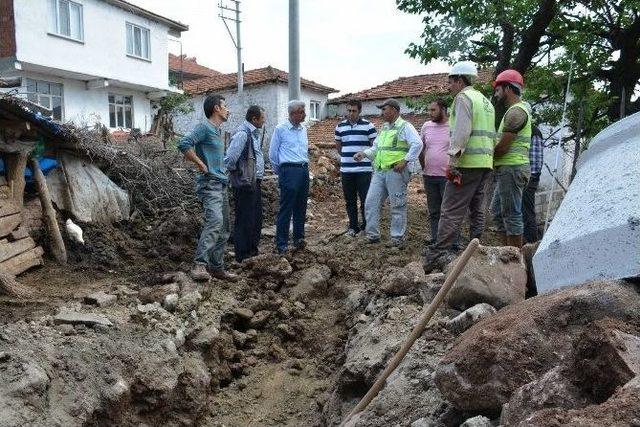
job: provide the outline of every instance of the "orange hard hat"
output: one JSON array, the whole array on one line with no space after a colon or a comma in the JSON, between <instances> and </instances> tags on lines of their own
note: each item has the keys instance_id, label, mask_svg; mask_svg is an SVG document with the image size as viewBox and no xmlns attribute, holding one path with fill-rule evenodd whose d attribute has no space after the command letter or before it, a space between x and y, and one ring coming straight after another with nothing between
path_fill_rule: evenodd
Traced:
<instances>
[{"instance_id":1,"label":"orange hard hat","mask_svg":"<svg viewBox=\"0 0 640 427\"><path fill-rule=\"evenodd\" d=\"M512 84L521 89L524 87L524 83L523 76L517 71L513 69L507 69L499 74L496 79L492 84L494 89L502 83L507 83Z\"/></svg>"}]
</instances>

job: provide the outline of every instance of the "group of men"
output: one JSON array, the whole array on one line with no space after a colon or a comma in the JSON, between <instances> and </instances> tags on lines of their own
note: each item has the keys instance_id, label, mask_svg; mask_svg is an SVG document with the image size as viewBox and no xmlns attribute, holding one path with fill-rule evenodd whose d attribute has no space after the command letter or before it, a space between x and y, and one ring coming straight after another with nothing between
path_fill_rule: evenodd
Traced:
<instances>
[{"instance_id":1,"label":"group of men","mask_svg":"<svg viewBox=\"0 0 640 427\"><path fill-rule=\"evenodd\" d=\"M494 176L495 184L492 205L494 222L506 245L521 247L524 241L537 241L534 200L542 163L541 135L533 125L529 106L520 99L525 84L522 77L516 70L507 70L499 74L493 83L495 98L507 110L496 132L494 107L487 98L473 87L478 75L475 63L464 61L453 65L448 77L449 89L454 98L450 109L441 98L429 104L430 121L425 122L419 134L412 124L402 118L399 101L390 98L379 105L384 123L378 134L372 123L361 117L362 104L358 101L348 101L346 118L335 127L335 139L340 158L340 172L348 219L347 235L354 237L363 231L367 243L376 244L381 240L380 217L383 204L389 199L390 211L390 246L404 247L407 224L407 186L417 163L421 164L430 222L430 244L424 251L426 271L458 249L462 222L468 212L470 238L480 237L484 229L484 199L488 181ZM196 191L204 210L204 226L197 246L192 276L195 280L207 280L213 277L232 281L238 278L224 269L224 246L229 236L229 214L227 186L232 185L235 203L234 245L237 262L257 255L262 225L261 181L264 176L264 161L258 132L265 124L265 111L257 105L247 109L246 119L235 132L225 153L220 126L229 116L224 97L210 94L203 104L206 120L181 140L178 147L197 168ZM293 251L305 247L305 223L309 189L309 160L304 101L293 100L288 103L288 120L275 127L269 149L269 160L278 178L280 197L276 226L275 246L278 253L283 254L289 250L289 236L292 219Z\"/></svg>"}]
</instances>

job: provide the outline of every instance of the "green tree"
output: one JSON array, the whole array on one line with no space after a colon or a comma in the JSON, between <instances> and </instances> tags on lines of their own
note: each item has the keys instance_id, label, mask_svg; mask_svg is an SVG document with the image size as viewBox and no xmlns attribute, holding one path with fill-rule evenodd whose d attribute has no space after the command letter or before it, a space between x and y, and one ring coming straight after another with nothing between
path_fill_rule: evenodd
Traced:
<instances>
[{"instance_id":1,"label":"green tree","mask_svg":"<svg viewBox=\"0 0 640 427\"><path fill-rule=\"evenodd\" d=\"M396 0L398 8L405 12L423 15L424 30L419 43L411 43L405 52L425 63L437 58L452 62L462 59L469 59L487 67L494 67L496 75L507 68L513 68L524 74L527 82L526 97L538 104L546 104L546 108L538 110L547 124L558 124L560 117L558 105L562 104L569 68L573 63L575 84L571 88L574 98L568 109L569 124L576 130L581 109L584 117L583 135L592 136L603 127L619 118L621 108L627 115L640 109L640 99L633 99L640 80L640 0Z\"/></svg>"}]
</instances>

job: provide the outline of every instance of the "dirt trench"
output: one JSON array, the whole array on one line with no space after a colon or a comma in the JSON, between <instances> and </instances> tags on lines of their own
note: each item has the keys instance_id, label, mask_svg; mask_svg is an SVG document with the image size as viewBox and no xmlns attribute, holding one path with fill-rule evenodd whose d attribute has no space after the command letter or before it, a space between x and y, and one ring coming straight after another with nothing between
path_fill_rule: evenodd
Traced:
<instances>
[{"instance_id":1,"label":"dirt trench","mask_svg":"<svg viewBox=\"0 0 640 427\"><path fill-rule=\"evenodd\" d=\"M160 217L86 229L86 247L69 246L70 264L64 268L51 263L21 277L22 282L36 290L36 297L27 301L0 297L0 377L5 384L0 390L0 425L92 425L251 426L274 425L305 426L336 425L365 393L386 360L412 327L416 316L430 296L416 290L407 295L386 295L379 288L390 266L401 267L418 260L428 231L424 197L417 178L410 186L408 245L403 251L378 245L366 246L361 236L354 239L343 234L346 224L339 184L315 184L309 208L307 248L284 259L273 255L273 238L264 235L259 258L239 265L227 254L230 268L242 277L235 285L214 280L208 285L194 284L184 273L189 267L200 224L196 216L179 210L166 211ZM356 425L386 425L393 420L404 426L421 417L446 426L452 412L431 381L432 370L453 339L437 320L409 355L386 396L381 395ZM109 318L113 327L58 324L54 316L63 311L98 314ZM87 303L84 297L98 290L118 297L115 303L102 307ZM367 354L368 339L382 344L377 353ZM177 306L169 308L164 304L166 296L177 294ZM410 404L411 397L429 401L418 409Z\"/></svg>"}]
</instances>

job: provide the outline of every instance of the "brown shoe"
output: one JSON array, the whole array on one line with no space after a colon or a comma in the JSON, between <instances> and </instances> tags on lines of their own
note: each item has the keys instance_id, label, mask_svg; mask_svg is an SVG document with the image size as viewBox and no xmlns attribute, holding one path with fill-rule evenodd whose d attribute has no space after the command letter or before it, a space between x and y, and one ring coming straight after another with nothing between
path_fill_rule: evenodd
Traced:
<instances>
[{"instance_id":1,"label":"brown shoe","mask_svg":"<svg viewBox=\"0 0 640 427\"><path fill-rule=\"evenodd\" d=\"M195 281L208 281L211 279L211 275L207 272L206 265L204 264L196 263L190 272L190 274L191 278Z\"/></svg>"},{"instance_id":2,"label":"brown shoe","mask_svg":"<svg viewBox=\"0 0 640 427\"><path fill-rule=\"evenodd\" d=\"M212 269L211 272L211 276L216 279L224 281L235 282L239 281L239 276L222 269Z\"/></svg>"}]
</instances>

